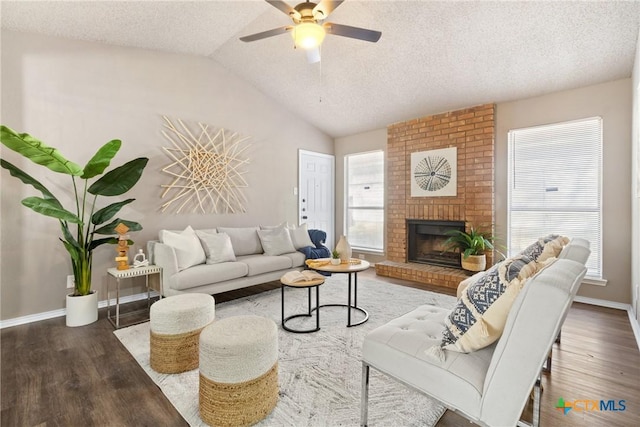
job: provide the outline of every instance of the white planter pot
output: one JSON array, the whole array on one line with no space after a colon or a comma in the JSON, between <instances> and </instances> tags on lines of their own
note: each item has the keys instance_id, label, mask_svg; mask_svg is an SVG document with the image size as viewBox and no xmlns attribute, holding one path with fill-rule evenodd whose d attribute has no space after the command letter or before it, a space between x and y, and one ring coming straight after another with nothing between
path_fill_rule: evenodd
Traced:
<instances>
[{"instance_id":1,"label":"white planter pot","mask_svg":"<svg viewBox=\"0 0 640 427\"><path fill-rule=\"evenodd\" d=\"M98 320L98 295L96 291L92 291L91 294L84 296L78 296L66 295L66 325L69 327L75 327L90 324Z\"/></svg>"},{"instance_id":2,"label":"white planter pot","mask_svg":"<svg viewBox=\"0 0 640 427\"><path fill-rule=\"evenodd\" d=\"M471 255L466 258L461 253L461 264L463 269L476 272L483 271L486 269L486 255Z\"/></svg>"},{"instance_id":3,"label":"white planter pot","mask_svg":"<svg viewBox=\"0 0 640 427\"><path fill-rule=\"evenodd\" d=\"M341 264L341 260L338 258L332 258L330 261L331 264L334 265L339 265Z\"/></svg>"}]
</instances>

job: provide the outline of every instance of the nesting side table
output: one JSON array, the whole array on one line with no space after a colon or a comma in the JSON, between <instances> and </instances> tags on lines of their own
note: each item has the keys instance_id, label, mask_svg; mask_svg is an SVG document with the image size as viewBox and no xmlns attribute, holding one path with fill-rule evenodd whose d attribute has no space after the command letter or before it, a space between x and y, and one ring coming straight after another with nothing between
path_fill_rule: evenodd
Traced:
<instances>
[{"instance_id":1,"label":"nesting side table","mask_svg":"<svg viewBox=\"0 0 640 427\"><path fill-rule=\"evenodd\" d=\"M295 333L310 333L320 330L319 311L319 286L324 284L324 278L305 281L291 282L281 277L281 323L284 330ZM285 287L298 288L307 288L308 292L308 313L296 314L285 317ZM316 327L311 329L301 330L291 328L286 326L286 322L291 319L301 317L311 317L314 310L316 313ZM316 308L312 308L312 296L311 289L315 287L316 295Z\"/></svg>"},{"instance_id":2,"label":"nesting side table","mask_svg":"<svg viewBox=\"0 0 640 427\"><path fill-rule=\"evenodd\" d=\"M148 316L150 304L150 293L151 289L158 291L162 298L162 269L160 266L151 265L143 267L131 268L125 270L119 270L116 268L110 268L107 270L108 274L107 279L107 318L116 329L149 320ZM120 315L120 302L119 297L120 285L121 279L135 278L133 277L145 276L145 283L147 291L147 308ZM116 282L115 290L116 292L115 318L111 318L111 309L109 287L112 278L115 278ZM120 322L120 317L129 316L140 313L146 311L147 315L145 319L123 325ZM149 277L157 273L157 289L150 284Z\"/></svg>"}]
</instances>

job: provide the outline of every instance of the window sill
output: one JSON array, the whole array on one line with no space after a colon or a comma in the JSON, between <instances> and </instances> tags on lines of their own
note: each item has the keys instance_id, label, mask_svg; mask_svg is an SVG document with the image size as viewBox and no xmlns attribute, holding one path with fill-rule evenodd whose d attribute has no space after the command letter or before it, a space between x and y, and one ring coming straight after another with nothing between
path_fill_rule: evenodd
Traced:
<instances>
[{"instance_id":1,"label":"window sill","mask_svg":"<svg viewBox=\"0 0 640 427\"><path fill-rule=\"evenodd\" d=\"M585 277L582 281L583 285L584 284L599 286L603 286L603 287L607 285L608 280L600 278L592 277Z\"/></svg>"},{"instance_id":2,"label":"window sill","mask_svg":"<svg viewBox=\"0 0 640 427\"><path fill-rule=\"evenodd\" d=\"M352 247L352 252L359 252L357 253L376 255L384 256L385 252L382 250L366 249L354 247Z\"/></svg>"}]
</instances>

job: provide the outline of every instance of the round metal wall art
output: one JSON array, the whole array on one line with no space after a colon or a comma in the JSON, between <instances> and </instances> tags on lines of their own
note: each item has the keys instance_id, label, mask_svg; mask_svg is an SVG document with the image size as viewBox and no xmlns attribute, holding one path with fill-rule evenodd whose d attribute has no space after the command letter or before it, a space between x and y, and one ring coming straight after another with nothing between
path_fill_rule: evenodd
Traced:
<instances>
[{"instance_id":1,"label":"round metal wall art","mask_svg":"<svg viewBox=\"0 0 640 427\"><path fill-rule=\"evenodd\" d=\"M443 148L411 153L410 157L411 189L411 197L449 197L456 196L457 192L457 147L447 147Z\"/></svg>"},{"instance_id":2,"label":"round metal wall art","mask_svg":"<svg viewBox=\"0 0 640 427\"><path fill-rule=\"evenodd\" d=\"M419 186L424 190L432 192L440 190L443 188L450 182L452 174L450 163L443 157L439 156L427 156L418 163L414 171L414 178Z\"/></svg>"}]
</instances>

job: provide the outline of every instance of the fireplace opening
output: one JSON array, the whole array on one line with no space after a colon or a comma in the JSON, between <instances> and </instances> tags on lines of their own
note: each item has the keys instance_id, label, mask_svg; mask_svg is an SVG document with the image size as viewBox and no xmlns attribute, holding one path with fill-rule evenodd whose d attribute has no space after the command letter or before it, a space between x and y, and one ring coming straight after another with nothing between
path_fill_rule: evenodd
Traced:
<instances>
[{"instance_id":1,"label":"fireplace opening","mask_svg":"<svg viewBox=\"0 0 640 427\"><path fill-rule=\"evenodd\" d=\"M445 233L450 230L465 231L465 223L460 221L421 220L411 219L407 219L407 225L408 241L407 248L407 261L455 268L461 268L460 256L459 252L445 251L444 243L449 236Z\"/></svg>"}]
</instances>

